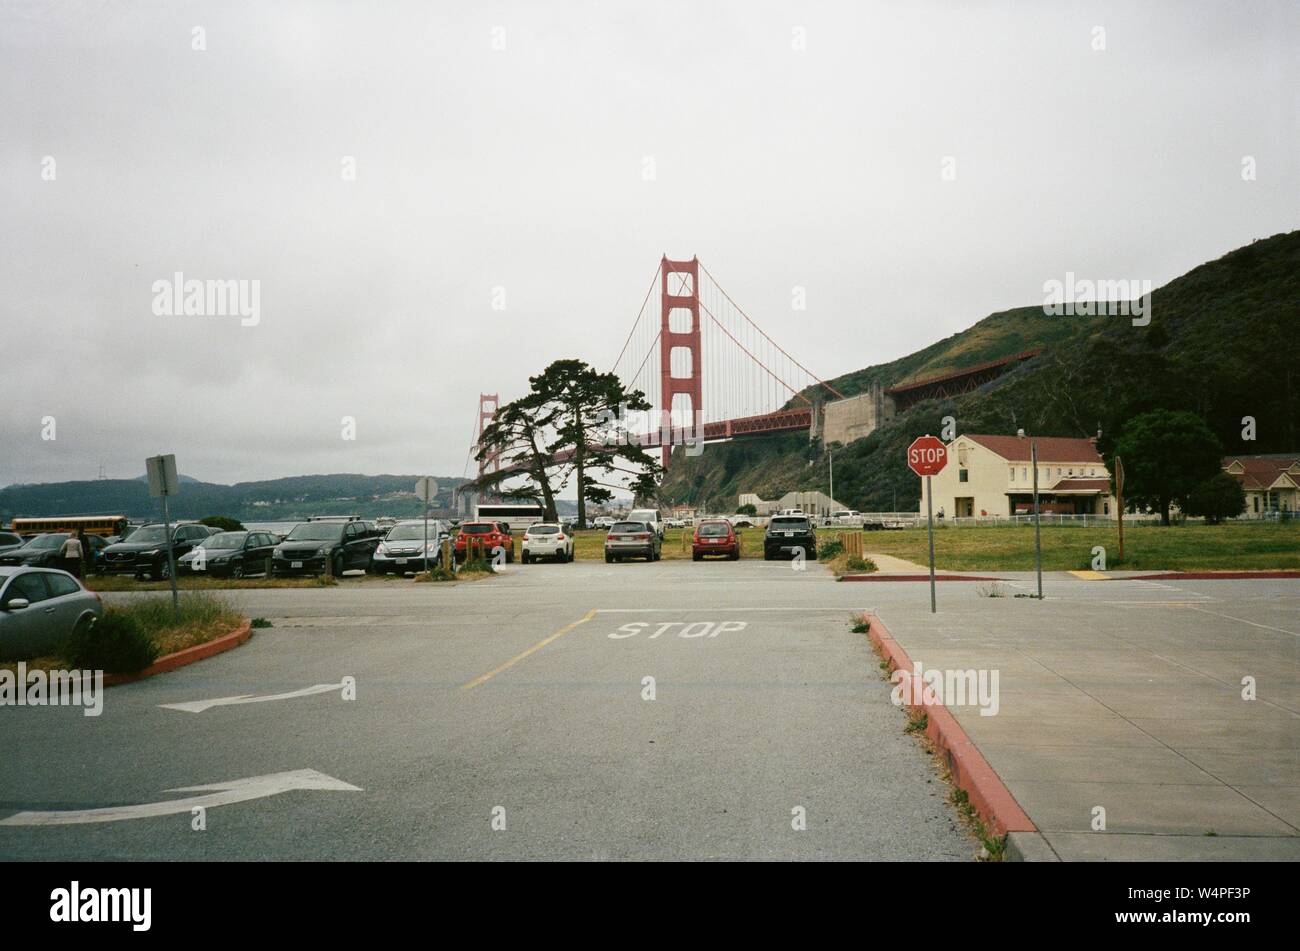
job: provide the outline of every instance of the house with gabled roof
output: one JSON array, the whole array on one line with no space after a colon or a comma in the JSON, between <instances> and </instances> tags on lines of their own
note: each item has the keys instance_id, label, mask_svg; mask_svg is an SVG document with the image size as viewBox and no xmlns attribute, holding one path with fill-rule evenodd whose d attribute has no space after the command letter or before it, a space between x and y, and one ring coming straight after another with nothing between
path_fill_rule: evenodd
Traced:
<instances>
[{"instance_id":1,"label":"house with gabled roof","mask_svg":"<svg viewBox=\"0 0 1300 951\"><path fill-rule=\"evenodd\" d=\"M1223 469L1241 483L1246 496L1246 512L1248 516L1258 516L1270 513L1295 513L1300 511L1300 453L1230 456L1223 460Z\"/></svg>"},{"instance_id":2,"label":"house with gabled roof","mask_svg":"<svg viewBox=\"0 0 1300 951\"><path fill-rule=\"evenodd\" d=\"M942 509L945 517L1002 516L1033 513L1033 465L1031 461L1031 442L1037 444L1038 486L1041 510L1045 513L1114 516L1117 504L1111 490L1110 475L1096 447L1096 438L1047 437L989 434L962 434L949 442L946 468L933 478L934 510L937 516ZM925 483L923 479L920 513L926 513Z\"/></svg>"}]
</instances>

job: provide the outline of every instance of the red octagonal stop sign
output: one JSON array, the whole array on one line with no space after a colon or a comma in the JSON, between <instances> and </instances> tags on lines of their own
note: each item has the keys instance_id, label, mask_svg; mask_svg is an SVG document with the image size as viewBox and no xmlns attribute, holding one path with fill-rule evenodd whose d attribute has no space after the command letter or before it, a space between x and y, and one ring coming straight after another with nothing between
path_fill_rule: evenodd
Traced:
<instances>
[{"instance_id":1,"label":"red octagonal stop sign","mask_svg":"<svg viewBox=\"0 0 1300 951\"><path fill-rule=\"evenodd\" d=\"M911 443L907 451L907 463L910 469L919 476L932 476L940 473L947 463L947 449L944 443L936 437L928 435L917 438Z\"/></svg>"}]
</instances>

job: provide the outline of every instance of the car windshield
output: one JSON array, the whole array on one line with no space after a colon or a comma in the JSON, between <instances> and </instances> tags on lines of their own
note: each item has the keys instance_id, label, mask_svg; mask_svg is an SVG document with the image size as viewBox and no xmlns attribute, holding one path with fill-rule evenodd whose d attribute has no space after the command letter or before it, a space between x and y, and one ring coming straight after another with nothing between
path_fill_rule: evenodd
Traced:
<instances>
[{"instance_id":1,"label":"car windshield","mask_svg":"<svg viewBox=\"0 0 1300 951\"><path fill-rule=\"evenodd\" d=\"M536 524L527 529L526 535L550 535L559 533L559 526L548 524Z\"/></svg>"},{"instance_id":2,"label":"car windshield","mask_svg":"<svg viewBox=\"0 0 1300 951\"><path fill-rule=\"evenodd\" d=\"M635 521L648 522L656 521L658 517L658 513L652 510L640 510L632 512L629 518Z\"/></svg>"},{"instance_id":3,"label":"car windshield","mask_svg":"<svg viewBox=\"0 0 1300 951\"><path fill-rule=\"evenodd\" d=\"M615 523L610 529L610 534L621 533L647 532L647 525L642 522L637 522L627 521Z\"/></svg>"},{"instance_id":4,"label":"car windshield","mask_svg":"<svg viewBox=\"0 0 1300 951\"><path fill-rule=\"evenodd\" d=\"M459 531L463 534L488 534L494 530L494 525L490 523L469 523L461 526Z\"/></svg>"},{"instance_id":5,"label":"car windshield","mask_svg":"<svg viewBox=\"0 0 1300 951\"><path fill-rule=\"evenodd\" d=\"M242 548L248 532L221 532L200 541L200 547L208 549L235 549Z\"/></svg>"},{"instance_id":6,"label":"car windshield","mask_svg":"<svg viewBox=\"0 0 1300 951\"><path fill-rule=\"evenodd\" d=\"M804 517L774 517L770 523L773 528L792 529L806 528L808 525L808 520Z\"/></svg>"},{"instance_id":7,"label":"car windshield","mask_svg":"<svg viewBox=\"0 0 1300 951\"><path fill-rule=\"evenodd\" d=\"M703 537L723 537L729 534L729 527L726 523L718 522L707 522L700 525L698 531L699 535Z\"/></svg>"},{"instance_id":8,"label":"car windshield","mask_svg":"<svg viewBox=\"0 0 1300 951\"><path fill-rule=\"evenodd\" d=\"M423 522L416 524L404 524L396 526L390 530L385 540L390 541L402 541L423 540L425 531ZM440 528L436 522L430 521L428 525L429 537L436 539Z\"/></svg>"},{"instance_id":9,"label":"car windshield","mask_svg":"<svg viewBox=\"0 0 1300 951\"><path fill-rule=\"evenodd\" d=\"M32 549L46 550L59 548L70 535L64 533L56 534L43 534L27 542L25 547Z\"/></svg>"},{"instance_id":10,"label":"car windshield","mask_svg":"<svg viewBox=\"0 0 1300 951\"><path fill-rule=\"evenodd\" d=\"M293 529L286 538L286 541L336 541L340 539L344 528L343 524L338 523L310 522L300 524Z\"/></svg>"},{"instance_id":11,"label":"car windshield","mask_svg":"<svg viewBox=\"0 0 1300 951\"><path fill-rule=\"evenodd\" d=\"M158 544L163 543L166 539L166 532L164 526L148 526L136 530L130 537L131 544Z\"/></svg>"}]
</instances>

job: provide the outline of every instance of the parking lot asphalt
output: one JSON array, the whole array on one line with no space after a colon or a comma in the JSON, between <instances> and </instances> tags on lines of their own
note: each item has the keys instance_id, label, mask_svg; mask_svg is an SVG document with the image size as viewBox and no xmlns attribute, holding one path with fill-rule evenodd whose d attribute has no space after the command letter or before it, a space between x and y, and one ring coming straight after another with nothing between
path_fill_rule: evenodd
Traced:
<instances>
[{"instance_id":1,"label":"parking lot asphalt","mask_svg":"<svg viewBox=\"0 0 1300 951\"><path fill-rule=\"evenodd\" d=\"M246 614L273 622L238 649L168 675L112 689L98 719L67 708L0 708L0 859L969 859L979 845L959 826L929 759L909 737L865 636L850 633L850 614L873 611L909 653L930 668L998 670L998 714L949 704L958 720L1041 832L1041 856L1075 859L1297 858L1300 799L1300 589L1294 580L1202 581L1093 580L1068 573L1046 575L1043 602L1032 600L1033 575L1000 572L1001 583L941 583L933 616L925 583L838 584L820 565L754 561L511 565L494 579L453 585L348 583L331 588L245 589L222 594ZM64 825L9 825L20 812L69 814L114 806L166 813L127 821ZM296 778L273 794L177 790L311 769L331 780ZM200 795L218 797L199 832L188 806L166 804ZM235 697L199 712L164 706ZM340 698L347 676L356 680L356 700ZM1242 677L1253 678L1256 700L1244 700Z\"/></svg>"},{"instance_id":2,"label":"parking lot asphalt","mask_svg":"<svg viewBox=\"0 0 1300 951\"><path fill-rule=\"evenodd\" d=\"M0 859L969 859L979 845L959 824L930 760L908 735L865 636L850 632L849 614L863 604L861 586L837 584L821 566L747 561L512 565L495 579L452 586L341 584L334 588L238 590L223 594L244 613L273 622L240 648L174 673L111 689L99 718L68 708L4 708L0 717ZM147 818L52 825L29 814L86 819L83 811L123 806ZM231 782L309 769L338 782L307 779L232 791ZM162 706L225 698L281 698L227 703L200 710ZM201 817L180 800L201 795L211 804ZM346 677L356 678L356 700L341 699Z\"/></svg>"}]
</instances>

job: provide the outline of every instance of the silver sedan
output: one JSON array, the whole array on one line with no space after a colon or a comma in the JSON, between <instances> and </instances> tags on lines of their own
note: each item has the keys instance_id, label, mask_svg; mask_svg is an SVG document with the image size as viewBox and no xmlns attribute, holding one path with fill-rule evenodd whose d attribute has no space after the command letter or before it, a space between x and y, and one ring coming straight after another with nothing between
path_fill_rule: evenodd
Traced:
<instances>
[{"instance_id":1,"label":"silver sedan","mask_svg":"<svg viewBox=\"0 0 1300 951\"><path fill-rule=\"evenodd\" d=\"M98 595L84 588L74 576L61 570L15 566L0 566L0 661L22 660L54 654L75 629L92 623L102 615L103 605Z\"/></svg>"}]
</instances>

